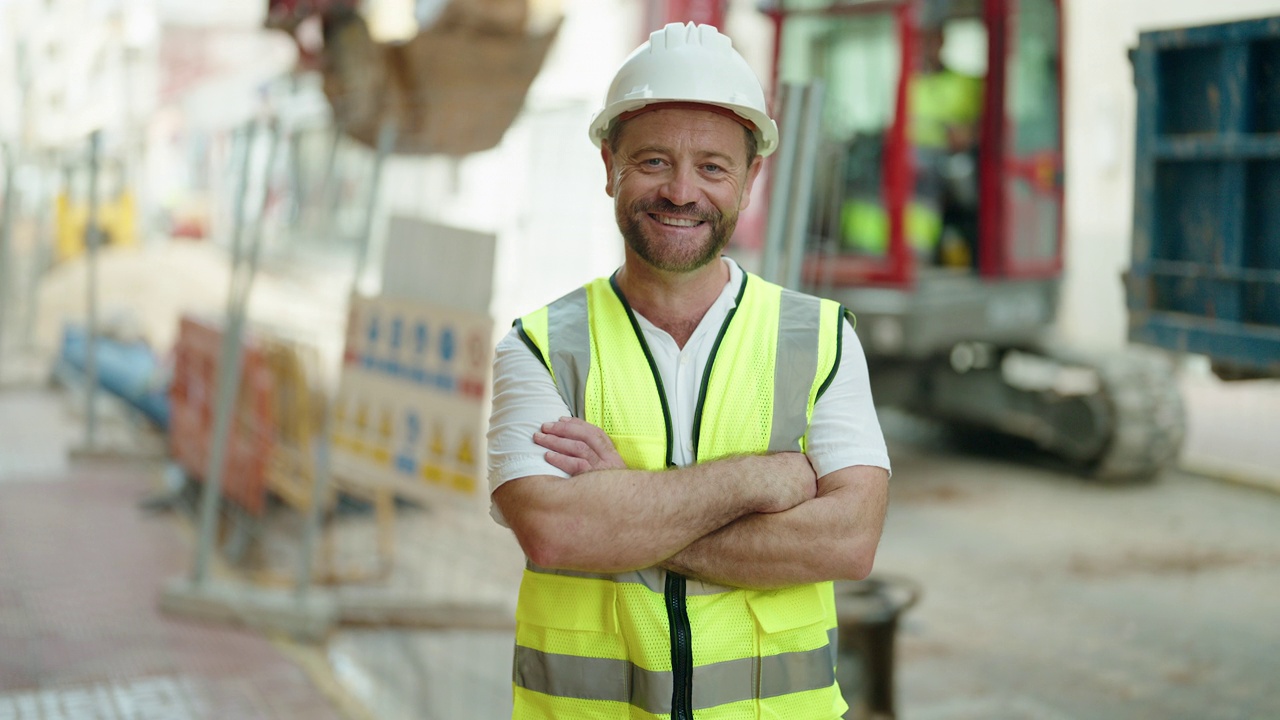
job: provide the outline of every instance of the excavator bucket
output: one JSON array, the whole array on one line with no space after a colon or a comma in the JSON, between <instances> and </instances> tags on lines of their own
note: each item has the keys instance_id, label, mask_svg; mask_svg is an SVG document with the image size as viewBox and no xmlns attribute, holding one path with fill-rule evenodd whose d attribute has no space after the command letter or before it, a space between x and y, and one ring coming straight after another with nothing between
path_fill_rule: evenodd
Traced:
<instances>
[{"instance_id":1,"label":"excavator bucket","mask_svg":"<svg viewBox=\"0 0 1280 720\"><path fill-rule=\"evenodd\" d=\"M324 44L320 59L324 91L332 107L336 121L348 136L373 147L384 121L394 121L397 132L392 152L402 154L441 154L458 156L494 148L514 121L558 31L560 17L542 31L529 31L527 0L452 0L431 26L422 29L407 42L394 44L375 41L361 16L347 9L323 14Z\"/></svg>"}]
</instances>

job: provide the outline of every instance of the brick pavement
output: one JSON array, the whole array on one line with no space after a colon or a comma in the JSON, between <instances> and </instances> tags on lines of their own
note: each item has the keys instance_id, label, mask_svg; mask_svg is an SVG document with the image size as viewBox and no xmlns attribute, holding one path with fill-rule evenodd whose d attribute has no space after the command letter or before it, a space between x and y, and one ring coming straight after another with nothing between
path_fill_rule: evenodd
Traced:
<instances>
[{"instance_id":1,"label":"brick pavement","mask_svg":"<svg viewBox=\"0 0 1280 720\"><path fill-rule=\"evenodd\" d=\"M159 465L117 462L72 465L56 478L26 481L11 478L0 484L0 720L161 720L304 718L322 720L343 718L320 689L268 639L241 629L162 616L156 608L161 587L168 579L188 570L191 560L189 536L171 514L150 515L138 508L138 501L159 487Z\"/></svg>"}]
</instances>

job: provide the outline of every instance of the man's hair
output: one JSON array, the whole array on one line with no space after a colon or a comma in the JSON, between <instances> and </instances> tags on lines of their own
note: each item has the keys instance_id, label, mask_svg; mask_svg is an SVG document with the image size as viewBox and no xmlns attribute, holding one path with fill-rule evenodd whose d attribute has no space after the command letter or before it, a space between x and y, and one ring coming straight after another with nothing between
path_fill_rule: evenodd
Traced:
<instances>
[{"instance_id":1,"label":"man's hair","mask_svg":"<svg viewBox=\"0 0 1280 720\"><path fill-rule=\"evenodd\" d=\"M743 128L746 138L746 166L750 167L758 153L758 141L755 132L744 125ZM610 126L605 140L611 152L616 153L621 130L626 121L615 121Z\"/></svg>"}]
</instances>

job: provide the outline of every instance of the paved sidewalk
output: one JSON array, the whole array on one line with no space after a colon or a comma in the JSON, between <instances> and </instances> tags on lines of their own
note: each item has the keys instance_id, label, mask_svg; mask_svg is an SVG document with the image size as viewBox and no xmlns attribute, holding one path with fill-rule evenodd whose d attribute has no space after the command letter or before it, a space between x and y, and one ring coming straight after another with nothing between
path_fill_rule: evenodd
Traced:
<instances>
[{"instance_id":1,"label":"paved sidewalk","mask_svg":"<svg viewBox=\"0 0 1280 720\"><path fill-rule=\"evenodd\" d=\"M0 482L0 720L169 720L305 718L319 720L343 718L319 687L274 642L250 631L162 616L156 606L165 581L188 570L191 562L189 535L172 514L149 515L137 503L159 487L159 464L100 460L94 463L71 463L55 475L29 480L11 476ZM22 452L4 439L16 437L10 414L0 432L0 453Z\"/></svg>"},{"instance_id":2,"label":"paved sidewalk","mask_svg":"<svg viewBox=\"0 0 1280 720\"><path fill-rule=\"evenodd\" d=\"M1209 477L1251 485L1280 493L1280 443L1276 442L1276 423L1280 418L1280 380L1260 380L1225 382L1211 376L1183 378L1180 384L1187 413L1187 435L1180 461L1182 470Z\"/></svg>"}]
</instances>

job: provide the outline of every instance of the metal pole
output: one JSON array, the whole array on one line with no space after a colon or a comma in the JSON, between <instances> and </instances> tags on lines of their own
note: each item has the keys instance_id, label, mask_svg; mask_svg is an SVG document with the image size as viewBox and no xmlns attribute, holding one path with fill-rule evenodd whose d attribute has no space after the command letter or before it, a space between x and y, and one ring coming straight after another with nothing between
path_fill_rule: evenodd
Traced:
<instances>
[{"instance_id":1,"label":"metal pole","mask_svg":"<svg viewBox=\"0 0 1280 720\"><path fill-rule=\"evenodd\" d=\"M817 151L820 139L822 110L825 86L821 81L815 81L805 88L804 112L798 150L799 162L792 170L797 174L793 181L788 213L788 227L786 235L787 255L785 270L781 276L785 287L795 289L799 287L804 256L808 243L808 230Z\"/></svg>"},{"instance_id":2,"label":"metal pole","mask_svg":"<svg viewBox=\"0 0 1280 720\"><path fill-rule=\"evenodd\" d=\"M335 117L333 132L326 161L325 170L320 194L323 225L324 229L328 234L325 238L327 244L341 245L337 238L335 218L339 201L339 184L336 179L337 167L337 161L344 132L342 122Z\"/></svg>"},{"instance_id":3,"label":"metal pole","mask_svg":"<svg viewBox=\"0 0 1280 720\"><path fill-rule=\"evenodd\" d=\"M92 450L96 447L97 425L97 394L98 378L97 357L98 311L98 248L99 242L98 219L98 192L101 139L101 130L93 132L90 137L88 205L85 233L87 280L87 313L85 345L86 410L85 449Z\"/></svg>"},{"instance_id":4,"label":"metal pole","mask_svg":"<svg viewBox=\"0 0 1280 720\"><path fill-rule=\"evenodd\" d=\"M313 553L320 530L323 511L323 505L330 479L330 439L332 430L331 409L326 404L321 423L321 432L316 450L315 465L315 475L311 499L303 535L296 580L295 595L299 604L305 602L311 583L313 572Z\"/></svg>"},{"instance_id":5,"label":"metal pole","mask_svg":"<svg viewBox=\"0 0 1280 720\"><path fill-rule=\"evenodd\" d=\"M394 147L398 133L398 127L395 120L388 118L380 125L372 175L369 185L361 231L358 241L355 273L353 279L351 294L356 294L365 271L380 186L380 180L385 159Z\"/></svg>"},{"instance_id":6,"label":"metal pole","mask_svg":"<svg viewBox=\"0 0 1280 720\"><path fill-rule=\"evenodd\" d=\"M302 213L305 183L301 159L301 131L295 123L288 131L288 159L290 194L289 208L287 221L292 230L300 223ZM292 245L294 232L289 232L289 240Z\"/></svg>"},{"instance_id":7,"label":"metal pole","mask_svg":"<svg viewBox=\"0 0 1280 720\"><path fill-rule=\"evenodd\" d=\"M323 503L331 475L329 446L332 429L331 422L331 408L326 407L323 416L321 433L317 450L312 497L304 531L296 582L295 592L299 603L304 602L311 584L314 548L320 532L323 510ZM357 251L356 268L352 281L352 296L358 291L360 279L364 273L378 196L383 165L386 157L394 147L398 131L395 121L388 119L380 126L372 177L366 201L364 221Z\"/></svg>"},{"instance_id":8,"label":"metal pole","mask_svg":"<svg viewBox=\"0 0 1280 720\"><path fill-rule=\"evenodd\" d=\"M39 285L41 279L52 260L51 218L54 193L49 192L51 187L49 166L42 162L40 190L37 196L37 223L28 282L26 286L26 318L24 328L24 347L29 350L34 349L36 344L35 331L39 315Z\"/></svg>"},{"instance_id":9,"label":"metal pole","mask_svg":"<svg viewBox=\"0 0 1280 720\"><path fill-rule=\"evenodd\" d=\"M238 132L237 152L233 154L233 171L239 162L240 178L234 198L231 276L227 306L227 323L220 348L215 399L214 427L202 491L199 526L192 580L195 587L202 587L207 577L220 501L222 475L234 403L238 390L240 370L239 327L236 297L238 267L241 263L242 236L245 224L244 210L250 175L254 134L254 126L252 122Z\"/></svg>"},{"instance_id":10,"label":"metal pole","mask_svg":"<svg viewBox=\"0 0 1280 720\"><path fill-rule=\"evenodd\" d=\"M6 301L9 290L7 280L11 273L11 258L10 241L15 213L16 194L14 186L14 168L15 164L11 145L2 146L4 153L4 187L3 202L0 208L0 244L0 376L3 372L4 342L4 329L6 312L9 306Z\"/></svg>"},{"instance_id":11,"label":"metal pole","mask_svg":"<svg viewBox=\"0 0 1280 720\"><path fill-rule=\"evenodd\" d=\"M268 126L269 137L267 157L263 173L262 196L255 216L247 272L243 277L239 298L241 310L245 309L259 263L261 252L263 231L267 214L267 208L271 195L271 182L282 135L279 125L273 121Z\"/></svg>"},{"instance_id":12,"label":"metal pole","mask_svg":"<svg viewBox=\"0 0 1280 720\"><path fill-rule=\"evenodd\" d=\"M780 125L781 136L775 162L771 170L771 190L761 271L762 278L772 282L778 282L782 248L785 241L786 214L789 210L791 184L796 153L795 143L798 132L802 96L797 86L785 84L780 87L780 104L784 107Z\"/></svg>"}]
</instances>

